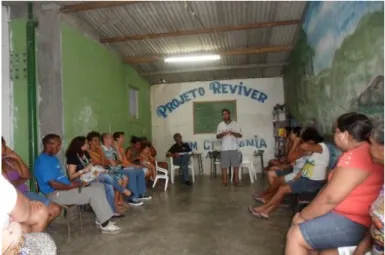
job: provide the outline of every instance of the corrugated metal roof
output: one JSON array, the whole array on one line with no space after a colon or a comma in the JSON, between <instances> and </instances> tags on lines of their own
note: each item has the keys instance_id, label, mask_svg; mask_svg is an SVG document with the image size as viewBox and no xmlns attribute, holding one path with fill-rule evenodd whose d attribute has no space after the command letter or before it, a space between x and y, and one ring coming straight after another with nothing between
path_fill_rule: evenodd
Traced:
<instances>
[{"instance_id":1,"label":"corrugated metal roof","mask_svg":"<svg viewBox=\"0 0 385 255\"><path fill-rule=\"evenodd\" d=\"M306 2L291 1L286 2L276 1L218 1L214 2L194 1L185 2L173 1L160 1L158 2L145 2L120 6L82 11L69 14L77 17L92 26L100 37L118 37L180 31L193 29L252 24L254 23L301 19ZM219 50L226 50L253 47L263 47L271 45L294 45L295 35L300 25L287 25L277 27L243 30L171 37L113 43L109 46L114 48L124 56L136 57L140 56L185 54L195 52L213 52ZM184 73L167 74L168 80L163 77L166 81L179 82L212 77L216 79L245 78L236 76L255 77L260 76L281 76L282 66L265 68L256 74L250 70L239 69ZM287 60L289 52L280 52L256 55L242 55L222 57L221 61L199 64L202 68L209 66L227 66L274 63L281 63ZM186 65L172 65L160 61L148 63L141 63L133 65L139 72L157 72L190 67ZM81 2L57 2L61 5L79 4ZM148 81L152 82L159 77L151 76ZM202 78L193 78L198 75Z\"/></svg>"}]
</instances>

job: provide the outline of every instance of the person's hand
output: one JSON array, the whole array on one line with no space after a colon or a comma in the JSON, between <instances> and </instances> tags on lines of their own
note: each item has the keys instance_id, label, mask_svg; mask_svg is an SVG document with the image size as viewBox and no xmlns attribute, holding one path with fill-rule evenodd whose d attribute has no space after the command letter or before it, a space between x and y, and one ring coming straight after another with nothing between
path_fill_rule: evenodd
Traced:
<instances>
[{"instance_id":1,"label":"person's hand","mask_svg":"<svg viewBox=\"0 0 385 255\"><path fill-rule=\"evenodd\" d=\"M173 157L179 157L181 155L179 153L175 153L174 152Z\"/></svg>"},{"instance_id":2,"label":"person's hand","mask_svg":"<svg viewBox=\"0 0 385 255\"><path fill-rule=\"evenodd\" d=\"M77 181L73 181L71 184L73 188L78 188L82 186L82 183Z\"/></svg>"},{"instance_id":3,"label":"person's hand","mask_svg":"<svg viewBox=\"0 0 385 255\"><path fill-rule=\"evenodd\" d=\"M297 214L293 217L292 222L292 224L295 225L299 224L305 221L301 216L301 214L299 213L295 213Z\"/></svg>"},{"instance_id":4,"label":"person's hand","mask_svg":"<svg viewBox=\"0 0 385 255\"><path fill-rule=\"evenodd\" d=\"M272 168L271 166L269 170L274 171L280 170L280 167L276 166L272 166Z\"/></svg>"},{"instance_id":5,"label":"person's hand","mask_svg":"<svg viewBox=\"0 0 385 255\"><path fill-rule=\"evenodd\" d=\"M308 151L309 149L309 145L306 143L301 143L303 144L299 145L299 148L304 151Z\"/></svg>"}]
</instances>

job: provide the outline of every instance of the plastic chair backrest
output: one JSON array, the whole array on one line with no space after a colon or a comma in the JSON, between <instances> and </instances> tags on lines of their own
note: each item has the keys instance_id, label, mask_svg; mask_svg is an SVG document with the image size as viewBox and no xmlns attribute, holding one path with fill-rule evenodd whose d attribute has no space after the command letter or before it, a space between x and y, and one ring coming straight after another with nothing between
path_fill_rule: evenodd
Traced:
<instances>
[{"instance_id":1,"label":"plastic chair backrest","mask_svg":"<svg viewBox=\"0 0 385 255\"><path fill-rule=\"evenodd\" d=\"M244 146L240 148L239 149L239 150L242 154L242 161L249 161L253 160L254 156L254 155L257 150L255 147L249 146Z\"/></svg>"}]
</instances>

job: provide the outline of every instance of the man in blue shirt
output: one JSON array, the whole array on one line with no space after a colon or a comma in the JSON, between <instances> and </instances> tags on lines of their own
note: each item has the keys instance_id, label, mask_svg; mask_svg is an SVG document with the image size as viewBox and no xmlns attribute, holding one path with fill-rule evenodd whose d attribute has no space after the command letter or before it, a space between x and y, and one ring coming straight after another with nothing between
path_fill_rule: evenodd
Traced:
<instances>
[{"instance_id":1,"label":"man in blue shirt","mask_svg":"<svg viewBox=\"0 0 385 255\"><path fill-rule=\"evenodd\" d=\"M103 184L95 183L86 187L80 182L75 181L71 182L62 170L60 163L56 156L61 149L62 142L60 137L55 134L48 134L43 139L44 150L35 161L34 170L34 174L41 192L45 194L50 200L60 205L81 205L89 203L96 215L97 223L100 227L102 233L119 233L121 229L112 222L108 220L114 215L107 201Z\"/></svg>"}]
</instances>

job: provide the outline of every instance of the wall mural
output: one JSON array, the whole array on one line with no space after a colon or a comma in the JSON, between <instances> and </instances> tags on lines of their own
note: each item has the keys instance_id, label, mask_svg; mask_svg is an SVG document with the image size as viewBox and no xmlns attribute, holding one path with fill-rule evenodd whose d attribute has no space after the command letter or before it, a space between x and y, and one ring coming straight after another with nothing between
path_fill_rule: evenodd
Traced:
<instances>
[{"instance_id":1,"label":"wall mural","mask_svg":"<svg viewBox=\"0 0 385 255\"><path fill-rule=\"evenodd\" d=\"M315 118L321 131L327 134L332 132L331 128L336 117L345 112L352 111L358 111L376 118L383 117L384 106L384 2L309 2L308 10L305 16L305 20L300 32L299 40L289 59L289 64L284 71L284 78L285 100L291 113L299 123L305 123Z\"/></svg>"},{"instance_id":2,"label":"wall mural","mask_svg":"<svg viewBox=\"0 0 385 255\"><path fill-rule=\"evenodd\" d=\"M209 90L214 94L228 94L249 97L253 100L263 103L268 99L268 96L264 93L258 90L251 88L246 87L248 86L243 85L243 81L238 84L223 84L218 81L214 81L209 84ZM203 97L206 93L205 87L199 87L187 91L179 95L168 102L162 105L158 106L156 111L158 116L165 119L171 113L185 103L190 101L199 97Z\"/></svg>"}]
</instances>

